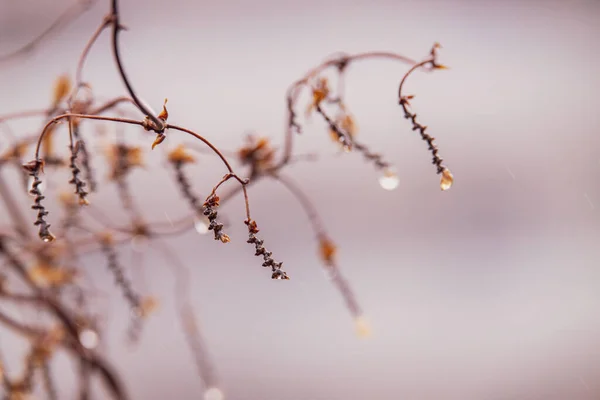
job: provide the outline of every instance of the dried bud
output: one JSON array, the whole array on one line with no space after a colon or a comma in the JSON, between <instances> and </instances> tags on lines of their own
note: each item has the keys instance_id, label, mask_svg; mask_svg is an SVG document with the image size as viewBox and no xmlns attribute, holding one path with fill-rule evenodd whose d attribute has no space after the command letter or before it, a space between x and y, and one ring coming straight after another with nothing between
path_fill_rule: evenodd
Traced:
<instances>
[{"instance_id":1,"label":"dried bud","mask_svg":"<svg viewBox=\"0 0 600 400\"><path fill-rule=\"evenodd\" d=\"M158 133L155 140L152 145L152 150L158 145L164 141L166 137L164 134L160 133Z\"/></svg>"},{"instance_id":2,"label":"dried bud","mask_svg":"<svg viewBox=\"0 0 600 400\"><path fill-rule=\"evenodd\" d=\"M29 274L32 280L41 285L54 286L59 286L73 282L76 276L76 271L72 269L57 267L42 263L41 263L29 270Z\"/></svg>"},{"instance_id":3,"label":"dried bud","mask_svg":"<svg viewBox=\"0 0 600 400\"><path fill-rule=\"evenodd\" d=\"M166 122L168 118L168 112L166 108L166 106L168 99L165 98L162 111L159 113L158 118L162 120L164 122Z\"/></svg>"},{"instance_id":4,"label":"dried bud","mask_svg":"<svg viewBox=\"0 0 600 400\"><path fill-rule=\"evenodd\" d=\"M218 195L214 194L210 196L209 197L205 202L204 205L206 207L218 207L220 199Z\"/></svg>"},{"instance_id":5,"label":"dried bud","mask_svg":"<svg viewBox=\"0 0 600 400\"><path fill-rule=\"evenodd\" d=\"M321 237L319 245L319 253L322 260L327 264L331 264L334 262L334 258L337 251L337 247L335 245L330 239L326 237Z\"/></svg>"},{"instance_id":6,"label":"dried bud","mask_svg":"<svg viewBox=\"0 0 600 400\"><path fill-rule=\"evenodd\" d=\"M252 220L246 220L244 221L248 228L249 232L253 234L255 234L259 232L259 228L258 230L256 221Z\"/></svg>"},{"instance_id":7,"label":"dried bud","mask_svg":"<svg viewBox=\"0 0 600 400\"><path fill-rule=\"evenodd\" d=\"M70 78L66 75L62 75L58 77L54 84L53 97L53 107L55 107L70 93L71 89L71 83Z\"/></svg>"},{"instance_id":8,"label":"dried bud","mask_svg":"<svg viewBox=\"0 0 600 400\"><path fill-rule=\"evenodd\" d=\"M44 162L40 160L32 160L22 165L22 166L28 173L33 174L31 173L43 172L43 170Z\"/></svg>"},{"instance_id":9,"label":"dried bud","mask_svg":"<svg viewBox=\"0 0 600 400\"><path fill-rule=\"evenodd\" d=\"M269 168L272 164L274 159L275 153L274 149L271 146L268 138L262 137L257 138L253 135L248 135L247 140L248 143L238 151L238 156L242 164L254 166L256 169L263 170Z\"/></svg>"},{"instance_id":10,"label":"dried bud","mask_svg":"<svg viewBox=\"0 0 600 400\"><path fill-rule=\"evenodd\" d=\"M13 159L19 159L26 153L28 145L27 141L20 141L13 146L7 149L0 157L0 161L7 161Z\"/></svg>"},{"instance_id":11,"label":"dried bud","mask_svg":"<svg viewBox=\"0 0 600 400\"><path fill-rule=\"evenodd\" d=\"M75 201L77 197L73 192L68 191L64 191L59 194L59 201L67 208L75 206L76 202Z\"/></svg>"},{"instance_id":12,"label":"dried bud","mask_svg":"<svg viewBox=\"0 0 600 400\"><path fill-rule=\"evenodd\" d=\"M183 145L179 145L167 155L170 162L177 163L183 163L181 164L189 163L193 163L197 160L187 151Z\"/></svg>"},{"instance_id":13,"label":"dried bud","mask_svg":"<svg viewBox=\"0 0 600 400\"><path fill-rule=\"evenodd\" d=\"M313 101L308 107L306 111L306 117L309 117L312 112L322 101L326 99L329 94L330 90L329 90L327 78L322 77L318 79L316 84L312 90Z\"/></svg>"},{"instance_id":14,"label":"dried bud","mask_svg":"<svg viewBox=\"0 0 600 400\"><path fill-rule=\"evenodd\" d=\"M344 151L351 151L351 146L348 142L346 135L351 139L354 139L358 131L357 125L352 115L344 111L337 116L336 120L335 125L339 131L330 126L329 134L332 140L340 145ZM346 134L340 137L340 133Z\"/></svg>"},{"instance_id":15,"label":"dried bud","mask_svg":"<svg viewBox=\"0 0 600 400\"><path fill-rule=\"evenodd\" d=\"M231 241L229 236L226 234L221 234L219 238L220 239L222 243L229 243Z\"/></svg>"},{"instance_id":16,"label":"dried bud","mask_svg":"<svg viewBox=\"0 0 600 400\"><path fill-rule=\"evenodd\" d=\"M328 82L326 78L324 77L323 77L319 79L315 88L313 88L313 102L315 106L319 104L328 96L329 92Z\"/></svg>"},{"instance_id":17,"label":"dried bud","mask_svg":"<svg viewBox=\"0 0 600 400\"><path fill-rule=\"evenodd\" d=\"M158 300L155 297L149 296L141 299L140 305L139 308L139 313L141 317L147 317L158 308L159 304Z\"/></svg>"},{"instance_id":18,"label":"dried bud","mask_svg":"<svg viewBox=\"0 0 600 400\"><path fill-rule=\"evenodd\" d=\"M112 245L113 243L113 235L109 232L104 232L99 235L99 238L100 242L108 246Z\"/></svg>"},{"instance_id":19,"label":"dried bud","mask_svg":"<svg viewBox=\"0 0 600 400\"><path fill-rule=\"evenodd\" d=\"M348 113L342 117L339 124L342 129L352 138L354 138L358 132L358 128L356 123L353 117Z\"/></svg>"}]
</instances>

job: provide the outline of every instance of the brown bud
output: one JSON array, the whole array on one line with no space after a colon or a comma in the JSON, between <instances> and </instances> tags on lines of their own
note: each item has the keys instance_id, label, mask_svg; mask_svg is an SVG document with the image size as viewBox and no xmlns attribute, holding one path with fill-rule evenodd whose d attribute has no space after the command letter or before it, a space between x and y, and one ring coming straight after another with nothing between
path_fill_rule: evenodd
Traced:
<instances>
[{"instance_id":1,"label":"brown bud","mask_svg":"<svg viewBox=\"0 0 600 400\"><path fill-rule=\"evenodd\" d=\"M323 237L320 241L319 246L319 251L321 259L327 264L331 264L334 262L334 258L337 251L337 248L333 242L327 237Z\"/></svg>"},{"instance_id":2,"label":"brown bud","mask_svg":"<svg viewBox=\"0 0 600 400\"><path fill-rule=\"evenodd\" d=\"M168 117L168 112L166 108L166 106L168 99L165 98L162 111L159 113L158 118L165 122L167 121Z\"/></svg>"},{"instance_id":3,"label":"brown bud","mask_svg":"<svg viewBox=\"0 0 600 400\"><path fill-rule=\"evenodd\" d=\"M197 160L189 153L187 151L183 145L179 145L167 155L170 162L177 163L193 163Z\"/></svg>"},{"instance_id":4,"label":"brown bud","mask_svg":"<svg viewBox=\"0 0 600 400\"><path fill-rule=\"evenodd\" d=\"M164 141L166 137L164 134L160 133L158 133L155 140L152 145L152 150L158 145Z\"/></svg>"},{"instance_id":5,"label":"brown bud","mask_svg":"<svg viewBox=\"0 0 600 400\"><path fill-rule=\"evenodd\" d=\"M71 90L71 83L70 78L66 75L62 75L58 77L54 84L53 97L53 107L55 107L68 95Z\"/></svg>"},{"instance_id":6,"label":"brown bud","mask_svg":"<svg viewBox=\"0 0 600 400\"><path fill-rule=\"evenodd\" d=\"M27 172L32 173L39 172L43 172L43 168L44 162L40 160L32 160L22 165L22 166Z\"/></svg>"},{"instance_id":7,"label":"brown bud","mask_svg":"<svg viewBox=\"0 0 600 400\"><path fill-rule=\"evenodd\" d=\"M249 232L253 234L255 234L259 232L259 228L258 230L256 221L252 220L246 220L245 223L248 227Z\"/></svg>"},{"instance_id":8,"label":"brown bud","mask_svg":"<svg viewBox=\"0 0 600 400\"><path fill-rule=\"evenodd\" d=\"M222 243L229 243L230 241L230 237L226 234L221 234L219 239L220 239Z\"/></svg>"}]
</instances>

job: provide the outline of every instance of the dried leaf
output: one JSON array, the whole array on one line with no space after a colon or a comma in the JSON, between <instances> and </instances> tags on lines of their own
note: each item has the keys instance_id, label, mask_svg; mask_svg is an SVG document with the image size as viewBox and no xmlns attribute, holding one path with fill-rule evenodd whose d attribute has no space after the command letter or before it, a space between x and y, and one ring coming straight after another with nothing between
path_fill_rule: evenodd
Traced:
<instances>
[{"instance_id":1,"label":"dried leaf","mask_svg":"<svg viewBox=\"0 0 600 400\"><path fill-rule=\"evenodd\" d=\"M307 108L305 115L308 119L312 113L321 102L326 99L329 94L330 90L329 90L327 78L321 77L317 82L315 86L312 91L312 95L313 97L312 101Z\"/></svg>"},{"instance_id":2,"label":"dried leaf","mask_svg":"<svg viewBox=\"0 0 600 400\"><path fill-rule=\"evenodd\" d=\"M165 98L162 111L159 113L158 118L165 122L167 121L168 117L168 112L166 108L166 106L168 99Z\"/></svg>"},{"instance_id":3,"label":"dried leaf","mask_svg":"<svg viewBox=\"0 0 600 400\"><path fill-rule=\"evenodd\" d=\"M326 237L321 237L319 245L319 253L322 260L328 265L333 264L335 255L336 255L337 249L335 245L330 239Z\"/></svg>"},{"instance_id":4,"label":"dried leaf","mask_svg":"<svg viewBox=\"0 0 600 400\"><path fill-rule=\"evenodd\" d=\"M67 209L76 205L76 200L78 196L73 193L74 192L68 191L62 191L59 195L59 200Z\"/></svg>"},{"instance_id":5,"label":"dried leaf","mask_svg":"<svg viewBox=\"0 0 600 400\"><path fill-rule=\"evenodd\" d=\"M140 316L144 318L147 317L157 309L159 305L158 299L152 296L147 296L142 299L140 303L139 310Z\"/></svg>"},{"instance_id":6,"label":"dried leaf","mask_svg":"<svg viewBox=\"0 0 600 400\"><path fill-rule=\"evenodd\" d=\"M179 145L173 150L168 154L168 161L175 163L193 163L197 160L185 149L184 145Z\"/></svg>"},{"instance_id":7,"label":"dried leaf","mask_svg":"<svg viewBox=\"0 0 600 400\"><path fill-rule=\"evenodd\" d=\"M21 141L6 150L0 157L0 161L7 161L15 158L18 159L22 158L27 151L28 145L25 141Z\"/></svg>"},{"instance_id":8,"label":"dried leaf","mask_svg":"<svg viewBox=\"0 0 600 400\"><path fill-rule=\"evenodd\" d=\"M166 137L164 134L160 133L158 133L155 140L151 146L152 150L158 145L163 142L166 138Z\"/></svg>"},{"instance_id":9,"label":"dried leaf","mask_svg":"<svg viewBox=\"0 0 600 400\"><path fill-rule=\"evenodd\" d=\"M32 280L39 284L49 286L60 286L65 284L72 283L76 276L76 271L72 269L61 267L52 266L44 263L41 263L29 270L29 274Z\"/></svg>"},{"instance_id":10,"label":"dried leaf","mask_svg":"<svg viewBox=\"0 0 600 400\"><path fill-rule=\"evenodd\" d=\"M226 234L221 234L220 237L219 237L222 243L229 243L231 241L230 237Z\"/></svg>"},{"instance_id":11,"label":"dried leaf","mask_svg":"<svg viewBox=\"0 0 600 400\"><path fill-rule=\"evenodd\" d=\"M58 77L54 83L53 96L53 107L55 107L70 93L71 89L71 81L68 75L65 74Z\"/></svg>"}]
</instances>

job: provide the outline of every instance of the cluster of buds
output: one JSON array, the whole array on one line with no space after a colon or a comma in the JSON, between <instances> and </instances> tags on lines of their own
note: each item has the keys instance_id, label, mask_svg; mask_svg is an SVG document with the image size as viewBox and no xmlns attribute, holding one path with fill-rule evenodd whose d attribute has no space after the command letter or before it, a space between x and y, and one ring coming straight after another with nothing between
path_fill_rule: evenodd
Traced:
<instances>
[{"instance_id":1,"label":"cluster of buds","mask_svg":"<svg viewBox=\"0 0 600 400\"><path fill-rule=\"evenodd\" d=\"M204 208L203 214L208 218L209 222L208 229L213 231L215 240L219 240L223 243L227 243L230 242L230 237L222 232L223 228L223 224L217 221L218 213L216 209L219 205L219 197L215 194L213 194L208 197L203 206Z\"/></svg>"},{"instance_id":2,"label":"cluster of buds","mask_svg":"<svg viewBox=\"0 0 600 400\"><path fill-rule=\"evenodd\" d=\"M313 95L312 101L307 108L306 113L306 118L310 117L311 113L320 106L321 102L326 99L330 92L327 78L323 77L317 78L317 80L312 89L312 97Z\"/></svg>"},{"instance_id":3,"label":"cluster of buds","mask_svg":"<svg viewBox=\"0 0 600 400\"><path fill-rule=\"evenodd\" d=\"M262 265L264 267L271 267L272 273L272 279L281 280L287 280L291 279L287 276L286 272L281 269L283 262L276 262L272 257L272 252L269 251L263 246L264 240L258 238L256 235L259 231L256 222L250 219L243 222L248 226L249 236L247 243L254 244L256 251L254 256L263 256L264 261Z\"/></svg>"},{"instance_id":4,"label":"cluster of buds","mask_svg":"<svg viewBox=\"0 0 600 400\"><path fill-rule=\"evenodd\" d=\"M168 112L166 106L168 100L165 98L162 110L157 117L161 124L161 125L156 124L150 117L146 116L142 123L143 128L148 131L153 131L157 133L155 140L152 145L152 149L153 149L167 138L164 133L168 116Z\"/></svg>"},{"instance_id":5,"label":"cluster of buds","mask_svg":"<svg viewBox=\"0 0 600 400\"><path fill-rule=\"evenodd\" d=\"M111 171L109 177L112 180L118 180L123 177L134 167L139 167L143 166L143 153L141 148L136 146L131 146L121 143L117 143L108 148L107 155L109 159L109 163L111 166Z\"/></svg>"},{"instance_id":6,"label":"cluster of buds","mask_svg":"<svg viewBox=\"0 0 600 400\"><path fill-rule=\"evenodd\" d=\"M52 242L56 237L49 231L50 225L44 218L49 214L41 203L43 199L45 199L39 187L42 182L39 176L40 172L43 172L43 161L36 159L23 165L23 167L33 179L30 192L29 193L34 196L34 205L31 206L32 209L37 210L38 214L34 225L39 227L39 237L45 242Z\"/></svg>"},{"instance_id":7,"label":"cluster of buds","mask_svg":"<svg viewBox=\"0 0 600 400\"><path fill-rule=\"evenodd\" d=\"M75 194L77 194L79 198L79 205L88 205L89 203L86 197L88 193L85 189L86 183L82 181L79 177L81 171L76 163L77 157L79 153L82 146L82 142L78 140L75 145L71 147L70 168L72 172L72 178L68 183L75 185Z\"/></svg>"},{"instance_id":8,"label":"cluster of buds","mask_svg":"<svg viewBox=\"0 0 600 400\"><path fill-rule=\"evenodd\" d=\"M257 138L253 135L248 135L247 140L247 144L238 151L238 157L242 165L249 165L258 170L265 170L272 166L275 154L275 150L271 146L268 138L263 137Z\"/></svg>"}]
</instances>

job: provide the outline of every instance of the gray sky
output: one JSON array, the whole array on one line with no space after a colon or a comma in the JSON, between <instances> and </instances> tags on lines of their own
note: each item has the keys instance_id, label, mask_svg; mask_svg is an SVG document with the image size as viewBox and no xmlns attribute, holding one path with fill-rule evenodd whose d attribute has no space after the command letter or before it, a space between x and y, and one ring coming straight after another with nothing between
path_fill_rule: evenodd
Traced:
<instances>
[{"instance_id":1,"label":"gray sky","mask_svg":"<svg viewBox=\"0 0 600 400\"><path fill-rule=\"evenodd\" d=\"M352 66L347 79L347 101L359 124L359 137L394 163L400 179L399 189L386 193L377 184L378 173L357 154L337 155L324 126L316 117L296 141L296 152L318 151L321 161L290 166L287 174L300 184L316 204L340 250L340 262L372 325L373 337L359 340L342 300L324 276L310 227L299 206L283 187L267 181L250 189L252 210L267 244L293 278L287 282L271 281L244 239L243 203L239 197L223 208L231 222L232 243L226 246L192 232L169 241L191 270L194 302L226 397L233 400L358 400L362 399L591 400L600 395L600 171L598 117L600 3L592 1L479 1L310 1L200 2L122 1L124 63L139 93L157 110L168 96L170 121L199 131L223 149L236 149L246 131L255 130L281 144L285 118L284 92L292 82L332 53L386 50L423 58L436 40L443 45L440 58L451 70L415 74L407 84L415 109L431 132L455 178L455 187L442 194L425 145L412 130L397 105L397 85L406 67L376 60ZM82 267L111 298L100 303L108 320L104 347L127 380L134 399L201 399L202 389L172 309L172 277L157 253L150 253L143 268L133 271L137 284L160 297L162 307L149 322L139 348L130 351L124 344L127 311L100 258L92 256ZM109 6L103 1L23 61L0 66L0 113L46 106L54 77L74 72L79 53ZM68 5L67 1L0 0L0 53L10 51L34 36ZM182 217L188 211L157 152L147 155L154 172L136 172L138 203L161 219ZM91 53L84 75L101 98L125 94L115 71L106 33ZM211 156L189 169L198 191L207 192L225 172ZM113 187L107 183L107 191L92 201L117 219L122 215ZM69 371L61 374L65 399L72 398ZM40 120L13 125L18 132L39 128ZM136 128L125 128L133 143L141 137ZM66 184L66 177L50 177L57 187ZM166 143L171 147L181 139L172 134ZM133 251L123 248L123 261L129 260Z\"/></svg>"}]
</instances>

